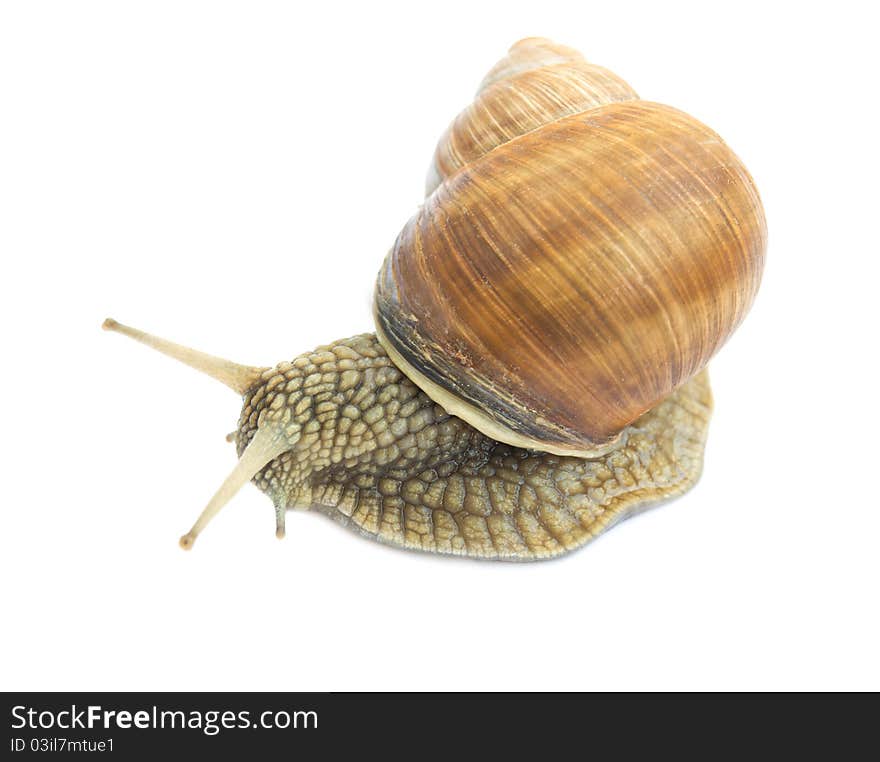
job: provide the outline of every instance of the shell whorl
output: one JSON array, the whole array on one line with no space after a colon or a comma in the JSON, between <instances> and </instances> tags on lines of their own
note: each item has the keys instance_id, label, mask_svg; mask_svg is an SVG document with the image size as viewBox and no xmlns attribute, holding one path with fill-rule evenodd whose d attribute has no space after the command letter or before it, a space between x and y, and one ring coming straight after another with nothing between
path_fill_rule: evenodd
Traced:
<instances>
[{"instance_id":1,"label":"shell whorl","mask_svg":"<svg viewBox=\"0 0 880 762\"><path fill-rule=\"evenodd\" d=\"M391 358L433 399L492 438L516 446L587 458L610 450L626 427L699 372L742 320L754 298L763 269L766 225L758 193L747 169L718 135L695 119L669 106L625 99L562 116L512 138L459 167L441 183L402 230L378 276L375 304L377 331ZM494 78L487 89L514 82L539 69L523 69Z\"/></svg>"},{"instance_id":2,"label":"shell whorl","mask_svg":"<svg viewBox=\"0 0 880 762\"><path fill-rule=\"evenodd\" d=\"M559 118L611 103L637 99L637 94L625 81L605 68L589 63L576 51L540 38L529 38L514 45L507 56L487 75L476 94L474 101L455 118L438 142L426 181L426 195L430 195L438 185L464 166L510 140Z\"/></svg>"},{"instance_id":3,"label":"shell whorl","mask_svg":"<svg viewBox=\"0 0 880 762\"><path fill-rule=\"evenodd\" d=\"M583 55L575 49L541 37L530 37L519 40L511 46L506 56L496 63L485 76L478 87L477 94L492 84L502 79L514 76L522 72L552 65L584 60Z\"/></svg>"}]
</instances>

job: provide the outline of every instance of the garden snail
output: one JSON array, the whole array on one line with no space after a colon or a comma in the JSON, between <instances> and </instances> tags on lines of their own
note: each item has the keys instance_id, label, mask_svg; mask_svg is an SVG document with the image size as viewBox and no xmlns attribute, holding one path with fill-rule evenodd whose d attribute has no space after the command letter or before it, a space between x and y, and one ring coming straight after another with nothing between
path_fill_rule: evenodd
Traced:
<instances>
[{"instance_id":1,"label":"garden snail","mask_svg":"<svg viewBox=\"0 0 880 762\"><path fill-rule=\"evenodd\" d=\"M212 517L251 478L275 503L277 535L283 536L287 508L314 508L385 543L439 553L524 560L550 557L578 547L635 510L689 489L699 476L712 399L704 366L746 315L759 285L766 243L765 219L755 185L740 161L714 132L681 111L641 100L622 79L585 61L577 52L545 40L529 39L518 42L484 80L474 102L459 115L439 143L428 179L428 198L399 234L378 275L374 306L377 333L347 338L268 369L244 366L191 350L108 320L104 327L130 336L215 377L244 396L235 442L241 459L180 544L188 548Z\"/></svg>"}]
</instances>

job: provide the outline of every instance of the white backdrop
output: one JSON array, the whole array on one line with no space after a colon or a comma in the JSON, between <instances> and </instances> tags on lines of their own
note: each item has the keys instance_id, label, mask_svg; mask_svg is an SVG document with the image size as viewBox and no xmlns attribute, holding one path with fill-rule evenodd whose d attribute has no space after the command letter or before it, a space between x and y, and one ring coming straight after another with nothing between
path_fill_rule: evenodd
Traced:
<instances>
[{"instance_id":1,"label":"white backdrop","mask_svg":"<svg viewBox=\"0 0 880 762\"><path fill-rule=\"evenodd\" d=\"M3 616L0 685L4 689L662 689L879 688L877 409L877 53L867 4L471 2L428 5L175 2L8 2L0 6L0 304L3 336L3 475L0 553ZM556 38L625 77L642 96L687 110L722 134L750 168L763 194L771 236L765 280L749 319L711 365L716 403L702 482L687 496L622 524L591 545L557 561L514 565L433 557L393 550L357 537L318 514L290 514L286 541L276 541L270 500L248 485L187 554L176 543L235 461L224 435L235 427L240 401L223 386L99 328L106 315L202 349L253 364L272 364L330 340L371 329L369 304L374 274L401 225L417 208L433 143L488 69L516 39L534 34Z\"/></svg>"}]
</instances>

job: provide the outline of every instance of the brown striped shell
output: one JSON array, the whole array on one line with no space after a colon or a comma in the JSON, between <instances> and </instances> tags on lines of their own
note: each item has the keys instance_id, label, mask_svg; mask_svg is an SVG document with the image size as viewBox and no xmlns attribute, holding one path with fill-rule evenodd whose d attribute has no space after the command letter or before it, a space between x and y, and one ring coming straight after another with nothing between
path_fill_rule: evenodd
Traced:
<instances>
[{"instance_id":1,"label":"brown striped shell","mask_svg":"<svg viewBox=\"0 0 880 762\"><path fill-rule=\"evenodd\" d=\"M532 67L533 61L553 50L547 41L523 41L494 70L475 104L460 114L438 148L438 157L463 156L460 166L434 161L442 181L400 233L379 274L374 305L378 334L393 361L433 399L495 440L564 455L595 456L615 445L624 429L699 372L742 320L755 297L763 266L767 230L758 193L745 167L718 135L690 116L667 106L638 100L630 88L608 72L602 75L605 91L573 114L568 99L558 113L547 108L552 87L516 102L517 106L492 105L493 113L517 114L509 122L525 129L505 139L506 126L489 139L463 141L454 135L462 125L475 125L491 108L480 100L500 88L551 81L564 67L563 83L584 70L568 48L551 65ZM467 127L470 136L491 133Z\"/></svg>"}]
</instances>

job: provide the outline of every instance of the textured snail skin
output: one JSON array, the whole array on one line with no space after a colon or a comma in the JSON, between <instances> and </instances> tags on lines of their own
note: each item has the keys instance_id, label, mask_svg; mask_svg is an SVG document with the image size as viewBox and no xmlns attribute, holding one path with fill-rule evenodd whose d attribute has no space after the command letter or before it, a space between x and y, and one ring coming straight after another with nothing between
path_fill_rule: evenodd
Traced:
<instances>
[{"instance_id":1,"label":"textured snail skin","mask_svg":"<svg viewBox=\"0 0 880 762\"><path fill-rule=\"evenodd\" d=\"M268 427L281 431L289 448L255 476L254 483L271 497L277 510L311 507L379 541L409 549L482 558L528 560L552 557L579 547L636 510L689 489L699 476L712 399L705 373L699 374L625 431L615 449L597 459L570 458L511 447L488 438L463 421L447 414L394 366L373 334L365 334L336 342L264 371L258 385L245 395L236 441L240 456L259 428Z\"/></svg>"}]
</instances>

